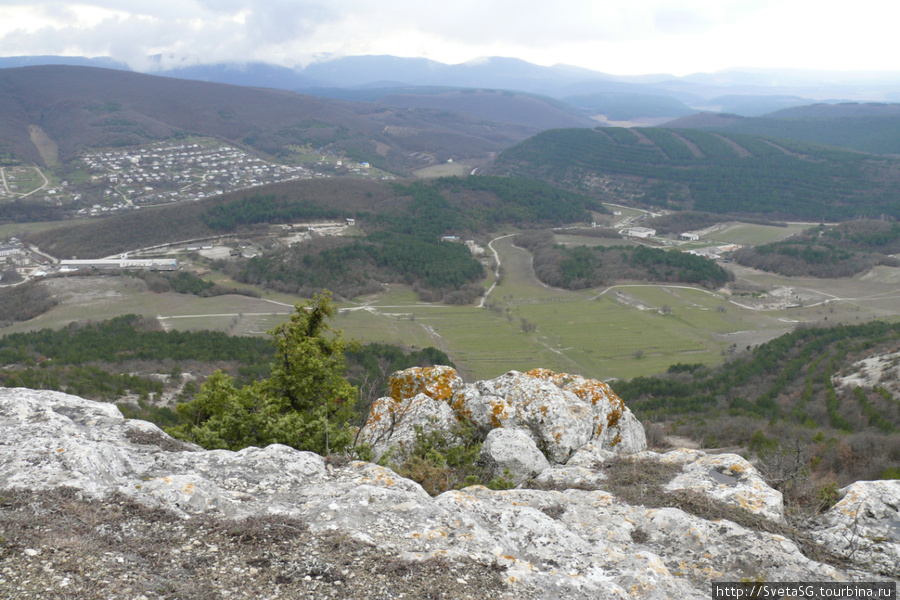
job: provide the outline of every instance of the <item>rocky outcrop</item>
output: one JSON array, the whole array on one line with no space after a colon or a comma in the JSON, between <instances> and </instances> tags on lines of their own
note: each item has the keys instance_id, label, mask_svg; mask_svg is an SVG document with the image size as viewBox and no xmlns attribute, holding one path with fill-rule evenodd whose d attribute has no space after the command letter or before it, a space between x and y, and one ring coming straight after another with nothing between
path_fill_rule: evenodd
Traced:
<instances>
[{"instance_id":1,"label":"rocky outcrop","mask_svg":"<svg viewBox=\"0 0 900 600\"><path fill-rule=\"evenodd\" d=\"M855 482L840 490L841 500L825 515L823 527L815 533L820 542L856 564L879 573L900 579L900 480Z\"/></svg>"},{"instance_id":2,"label":"rocky outcrop","mask_svg":"<svg viewBox=\"0 0 900 600\"><path fill-rule=\"evenodd\" d=\"M711 580L836 581L876 578L880 574L897 578L897 488L882 482L860 482L845 490L845 500L827 515L821 529L811 533L827 542L847 530L846 509L854 506L852 531L872 542L864 556L858 550L849 558L866 571L846 571L806 558L795 543L781 535L749 530L729 520L708 521L675 508L653 508L627 504L608 492L596 489L517 489L495 492L479 485L431 497L418 485L381 466L357 461L336 467L320 456L277 445L238 451L205 451L172 439L151 424L124 419L114 407L55 392L0 388L0 489L46 490L69 486L88 498L127 497L144 506L164 508L187 519L212 518L293 519L303 521L312 533L338 535L358 546L371 548L404 564L444 562L444 572L467 562L491 567L503 581L506 598L600 599L634 597L669 599L708 598ZM681 473L716 471L736 479L709 483L736 489L751 481L752 467L730 458L718 463L703 453L646 454L645 460L668 461L682 466ZM569 458L578 464L550 468L600 473L609 453L598 439L598 447L583 447ZM35 558L21 550L0 553L0 596L10 580L3 567ZM254 568L257 572L267 564L299 564L311 558L278 554L277 546ZM153 557L161 565L182 564L181 550L173 548ZM334 568L346 580L354 574L352 561ZM747 476L736 476L738 467L747 469ZM471 589L472 597L489 596Z\"/></svg>"},{"instance_id":3,"label":"rocky outcrop","mask_svg":"<svg viewBox=\"0 0 900 600\"><path fill-rule=\"evenodd\" d=\"M369 440L379 455L393 444L399 449L409 446L409 432L418 427L430 427L436 418L445 425L446 412L421 398L423 394L438 404L445 403L451 408L456 419L473 423L485 433L498 428L518 430L531 437L550 462L562 465L585 444L619 453L638 452L646 448L646 439L641 425L619 397L604 383L574 375L557 374L543 368L521 373L514 371L493 379L465 385L454 369L440 366L427 368L414 368L396 373L390 379L391 396L375 401L363 433L363 438Z\"/></svg>"}]
</instances>

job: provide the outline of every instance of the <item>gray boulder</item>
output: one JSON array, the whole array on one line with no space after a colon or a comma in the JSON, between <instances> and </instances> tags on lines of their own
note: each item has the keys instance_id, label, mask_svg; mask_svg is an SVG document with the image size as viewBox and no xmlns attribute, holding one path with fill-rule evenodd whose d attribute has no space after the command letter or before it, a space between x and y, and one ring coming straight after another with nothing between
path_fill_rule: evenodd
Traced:
<instances>
[{"instance_id":1,"label":"gray boulder","mask_svg":"<svg viewBox=\"0 0 900 600\"><path fill-rule=\"evenodd\" d=\"M524 430L500 428L492 430L487 436L482 448L480 456L490 474L490 477L504 477L508 473L513 483L517 485L535 477L550 467L550 463L538 448L533 439Z\"/></svg>"}]
</instances>

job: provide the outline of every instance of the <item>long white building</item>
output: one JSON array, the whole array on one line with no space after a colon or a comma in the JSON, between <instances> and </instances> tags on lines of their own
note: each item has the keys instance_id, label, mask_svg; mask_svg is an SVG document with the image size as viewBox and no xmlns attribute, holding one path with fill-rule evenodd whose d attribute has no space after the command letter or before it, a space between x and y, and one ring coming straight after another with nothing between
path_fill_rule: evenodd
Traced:
<instances>
[{"instance_id":1,"label":"long white building","mask_svg":"<svg viewBox=\"0 0 900 600\"><path fill-rule=\"evenodd\" d=\"M93 268L100 269L122 269L145 270L177 270L179 265L177 260L171 258L137 259L124 258L120 259L69 260L60 260L61 271L70 271Z\"/></svg>"}]
</instances>

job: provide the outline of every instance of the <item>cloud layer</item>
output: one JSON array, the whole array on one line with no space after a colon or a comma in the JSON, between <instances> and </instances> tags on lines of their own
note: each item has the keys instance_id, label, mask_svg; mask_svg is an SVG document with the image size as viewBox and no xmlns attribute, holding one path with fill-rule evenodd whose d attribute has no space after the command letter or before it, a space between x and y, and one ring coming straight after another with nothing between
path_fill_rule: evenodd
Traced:
<instances>
[{"instance_id":1,"label":"cloud layer","mask_svg":"<svg viewBox=\"0 0 900 600\"><path fill-rule=\"evenodd\" d=\"M194 63L264 61L290 66L304 65L325 55L387 54L427 57L451 64L483 56L514 56L540 64L568 63L612 73L668 72L678 74L740 66L818 68L854 70L900 70L891 27L900 15L900 7L892 0L856 0L851 8L836 10L810 0L559 0L555 3L517 0L461 0L439 4L415 0L245 0L87 0L79 2L0 0L0 55L56 54L112 57L140 70ZM158 63L147 59L158 54Z\"/></svg>"}]
</instances>

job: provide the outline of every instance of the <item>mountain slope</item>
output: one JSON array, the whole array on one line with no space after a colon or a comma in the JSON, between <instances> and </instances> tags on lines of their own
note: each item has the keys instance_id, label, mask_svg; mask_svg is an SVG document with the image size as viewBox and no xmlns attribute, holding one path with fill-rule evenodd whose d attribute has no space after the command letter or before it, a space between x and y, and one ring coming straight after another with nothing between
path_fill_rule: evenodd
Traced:
<instances>
[{"instance_id":1,"label":"mountain slope","mask_svg":"<svg viewBox=\"0 0 900 600\"><path fill-rule=\"evenodd\" d=\"M711 120L702 124L693 116L667 123L667 127L696 127L756 135L784 138L850 148L858 151L885 154L900 154L900 104L872 103L842 103L838 104L816 104L783 109L759 117L728 120Z\"/></svg>"},{"instance_id":2,"label":"mountain slope","mask_svg":"<svg viewBox=\"0 0 900 600\"><path fill-rule=\"evenodd\" d=\"M446 111L398 110L382 106L322 99L281 90L263 89L175 79L114 70L66 66L35 66L0 70L0 151L9 151L28 161L46 164L32 142L29 130L37 127L59 146L59 160L70 160L81 148L132 145L189 134L208 135L277 155L293 144L309 144L352 156L400 172L419 165L407 158L410 153L427 153L439 160L480 156L500 150L535 133L539 128L513 125L492 124Z\"/></svg>"},{"instance_id":3,"label":"mountain slope","mask_svg":"<svg viewBox=\"0 0 900 600\"><path fill-rule=\"evenodd\" d=\"M877 216L885 213L900 218L898 205L900 161L821 146L729 133L712 133L699 130L647 128L605 128L592 130L550 130L537 135L500 154L489 170L492 174L515 174L536 177L617 201L628 200L649 205L736 214L763 214L779 218L789 218L841 220L863 215Z\"/></svg>"},{"instance_id":4,"label":"mountain slope","mask_svg":"<svg viewBox=\"0 0 900 600\"><path fill-rule=\"evenodd\" d=\"M545 129L571 127L594 127L596 123L579 110L563 102L539 95L489 89L433 87L389 87L358 90L352 90L339 88L313 89L306 91L317 96L354 101L374 102L383 105L413 109L424 109L436 111L452 111L488 121Z\"/></svg>"}]
</instances>

